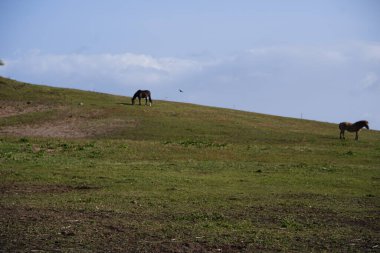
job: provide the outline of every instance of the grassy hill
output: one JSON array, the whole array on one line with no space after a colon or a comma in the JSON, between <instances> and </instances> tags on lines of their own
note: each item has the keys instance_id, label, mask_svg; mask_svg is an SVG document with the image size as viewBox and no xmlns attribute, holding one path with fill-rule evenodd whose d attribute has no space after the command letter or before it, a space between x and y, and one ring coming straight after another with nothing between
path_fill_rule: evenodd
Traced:
<instances>
[{"instance_id":1,"label":"grassy hill","mask_svg":"<svg viewBox=\"0 0 380 253\"><path fill-rule=\"evenodd\" d=\"M380 131L362 131L357 142L352 134L346 134L346 140L339 140L339 132L336 124L332 124L180 103L155 101L152 107L130 105L130 98L111 95L27 84L0 77L0 252L53 252L256 252L291 251L295 252L326 251L377 251L380 247L380 208Z\"/></svg>"}]
</instances>

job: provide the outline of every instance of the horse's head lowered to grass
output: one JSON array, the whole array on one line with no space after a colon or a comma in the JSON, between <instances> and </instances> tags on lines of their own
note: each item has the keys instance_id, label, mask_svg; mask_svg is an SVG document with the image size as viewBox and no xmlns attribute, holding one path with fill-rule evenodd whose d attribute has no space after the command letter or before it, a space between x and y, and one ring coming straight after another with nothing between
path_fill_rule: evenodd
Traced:
<instances>
[{"instance_id":1,"label":"horse's head lowered to grass","mask_svg":"<svg viewBox=\"0 0 380 253\"><path fill-rule=\"evenodd\" d=\"M137 90L132 98L132 105L134 105L135 100L137 97L139 101L139 105L141 105L141 98L145 98L145 105L147 105L149 99L149 106L153 105L152 104L151 93L149 90Z\"/></svg>"}]
</instances>

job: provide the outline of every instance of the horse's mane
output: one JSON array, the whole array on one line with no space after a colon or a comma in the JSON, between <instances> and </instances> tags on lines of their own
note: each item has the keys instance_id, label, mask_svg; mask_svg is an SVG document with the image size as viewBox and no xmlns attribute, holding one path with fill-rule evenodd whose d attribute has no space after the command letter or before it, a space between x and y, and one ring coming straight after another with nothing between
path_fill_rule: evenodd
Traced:
<instances>
[{"instance_id":1,"label":"horse's mane","mask_svg":"<svg viewBox=\"0 0 380 253\"><path fill-rule=\"evenodd\" d=\"M141 90L137 90L139 91L136 91L133 97L134 99L135 97L136 99L137 95L138 97L141 92Z\"/></svg>"},{"instance_id":2,"label":"horse's mane","mask_svg":"<svg viewBox=\"0 0 380 253\"><path fill-rule=\"evenodd\" d=\"M368 121L365 120L361 120L356 122L352 125L364 126L368 125Z\"/></svg>"}]
</instances>

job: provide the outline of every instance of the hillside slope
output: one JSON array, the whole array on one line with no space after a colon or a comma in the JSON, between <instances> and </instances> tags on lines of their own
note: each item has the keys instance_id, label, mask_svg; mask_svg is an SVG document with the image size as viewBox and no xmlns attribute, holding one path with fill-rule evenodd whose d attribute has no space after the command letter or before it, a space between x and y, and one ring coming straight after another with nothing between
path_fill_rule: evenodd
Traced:
<instances>
[{"instance_id":1,"label":"hillside slope","mask_svg":"<svg viewBox=\"0 0 380 253\"><path fill-rule=\"evenodd\" d=\"M26 133L31 136L60 137L59 133L49 135L49 131L39 133L38 128L58 126L64 123L68 125L75 122L74 126L64 134L64 137L84 137L107 138L111 137L141 140L176 140L189 137L195 137L237 143L250 143L254 141L280 141L285 138L296 141L300 141L309 138L335 139L338 135L337 125L304 120L293 119L227 109L216 108L180 103L161 101L154 101L154 107L138 106L130 106L130 98L98 93L56 88L26 84L0 77L1 126L8 129L2 131L11 135L12 129L23 131L22 124L33 128ZM378 135L366 133L361 136L368 139L368 135L375 139Z\"/></svg>"},{"instance_id":2,"label":"hillside slope","mask_svg":"<svg viewBox=\"0 0 380 253\"><path fill-rule=\"evenodd\" d=\"M346 140L339 140L339 132L336 124L287 118L197 105L154 100L152 107L131 105L128 97L26 84L0 77L0 251L59 251L166 252L339 251L375 251L379 245L380 163L380 133L376 131L362 131L357 142L352 134L346 134Z\"/></svg>"}]
</instances>

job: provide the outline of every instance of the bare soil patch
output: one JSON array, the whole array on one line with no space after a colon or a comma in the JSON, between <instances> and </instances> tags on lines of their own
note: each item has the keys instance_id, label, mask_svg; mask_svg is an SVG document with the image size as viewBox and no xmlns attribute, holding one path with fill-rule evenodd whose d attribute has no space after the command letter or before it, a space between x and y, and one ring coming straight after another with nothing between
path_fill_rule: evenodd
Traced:
<instances>
[{"instance_id":1,"label":"bare soil patch","mask_svg":"<svg viewBox=\"0 0 380 253\"><path fill-rule=\"evenodd\" d=\"M220 252L216 250L200 243L189 243L172 241L157 237L151 234L141 233L138 227L130 222L137 218L126 214L100 211L96 212L71 210L44 209L24 207L5 207L0 205L0 225L3 229L0 230L0 248L8 252L31 252L35 251L46 252L158 252Z\"/></svg>"},{"instance_id":2,"label":"bare soil patch","mask_svg":"<svg viewBox=\"0 0 380 253\"><path fill-rule=\"evenodd\" d=\"M88 185L69 186L67 185L44 185L30 184L32 185L26 184L3 184L5 185L0 185L0 194L22 194L55 193L64 193L74 191L93 190L100 189L100 187Z\"/></svg>"},{"instance_id":3,"label":"bare soil patch","mask_svg":"<svg viewBox=\"0 0 380 253\"><path fill-rule=\"evenodd\" d=\"M18 206L0 206L0 248L8 252L28 252L35 251L50 252L54 251L61 252L257 252L281 252L280 246L276 244L272 247L265 243L253 241L247 242L241 240L228 243L208 241L207 237L196 239L194 235L188 234L188 238L177 239L168 237L163 234L156 234L156 229L148 230L144 229L142 224L148 220L154 218L135 213L121 213L110 211L66 210L51 208L37 208ZM288 235L294 247L291 251L296 252L303 251L297 248L297 244L308 245L310 251L335 251L339 249L345 252L349 251L366 252L374 251L377 244L374 238L363 236L360 231L356 234L343 238L328 238L328 231L324 234L315 234L311 231L305 234L298 231L284 228L285 229L271 229L278 234ZM259 231L260 225L256 224L256 230Z\"/></svg>"},{"instance_id":4,"label":"bare soil patch","mask_svg":"<svg viewBox=\"0 0 380 253\"><path fill-rule=\"evenodd\" d=\"M131 127L135 127L139 124L135 119L112 118L107 116L109 112L98 110L83 110L83 108L79 108L50 104L39 104L34 102L4 101L0 101L0 118L4 118L38 112L42 112L55 110L53 117L40 122L28 124L14 124L7 126L0 127L0 135L17 136L47 137L70 138L80 138L97 136L115 132Z\"/></svg>"},{"instance_id":5,"label":"bare soil patch","mask_svg":"<svg viewBox=\"0 0 380 253\"><path fill-rule=\"evenodd\" d=\"M124 129L125 128L136 127L138 123L134 120L120 119L116 118L110 119L93 119L85 117L76 117L72 116L62 120L60 120L45 122L39 124L10 126L0 128L0 134L14 136L23 136L46 137L71 138L79 138L100 136L110 132L116 132Z\"/></svg>"},{"instance_id":6,"label":"bare soil patch","mask_svg":"<svg viewBox=\"0 0 380 253\"><path fill-rule=\"evenodd\" d=\"M46 111L59 108L62 108L62 106L55 106L42 104L38 104L30 102L22 102L4 101L0 101L0 118L8 117L18 115L35 112L39 112Z\"/></svg>"}]
</instances>

